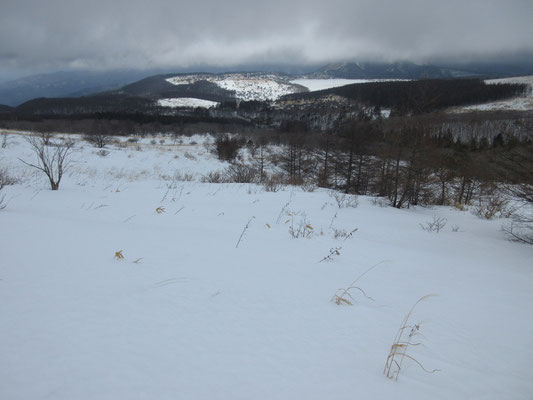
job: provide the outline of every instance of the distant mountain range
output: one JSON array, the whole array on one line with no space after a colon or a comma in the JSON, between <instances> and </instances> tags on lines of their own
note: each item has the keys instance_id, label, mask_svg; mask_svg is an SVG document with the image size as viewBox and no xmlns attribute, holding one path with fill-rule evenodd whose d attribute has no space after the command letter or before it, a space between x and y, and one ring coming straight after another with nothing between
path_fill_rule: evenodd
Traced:
<instances>
[{"instance_id":1,"label":"distant mountain range","mask_svg":"<svg viewBox=\"0 0 533 400\"><path fill-rule=\"evenodd\" d=\"M0 104L11 106L16 106L32 99L43 97L77 97L119 88L125 85L136 81L154 73L149 71L129 70L117 70L108 72L92 71L79 71L59 72L29 76L0 84Z\"/></svg>"},{"instance_id":2,"label":"distant mountain range","mask_svg":"<svg viewBox=\"0 0 533 400\"><path fill-rule=\"evenodd\" d=\"M78 98L90 96L92 105L96 100L92 95L134 96L146 99L155 99L167 97L195 97L201 94L200 98L215 101L223 101L233 97L231 92L206 81L180 86L170 84L164 79L181 74L154 75L159 71L124 70L103 72L83 71L58 72L31 76L0 84L0 105L4 105L14 107L33 99L44 98ZM489 64L481 64L463 65L459 67L449 66L420 65L408 62L388 63L364 63L347 62L327 65L313 72L296 75L294 67L290 74L284 73L278 74L280 79L301 78L309 78L324 79L328 78L361 79L441 79L471 77L500 77L529 74L533 74L533 66L508 66ZM0 112L8 112L10 107L2 107Z\"/></svg>"},{"instance_id":3,"label":"distant mountain range","mask_svg":"<svg viewBox=\"0 0 533 400\"><path fill-rule=\"evenodd\" d=\"M10 112L14 109L12 107L5 105L1 105L0 103L0 113L3 113Z\"/></svg>"},{"instance_id":4,"label":"distant mountain range","mask_svg":"<svg viewBox=\"0 0 533 400\"><path fill-rule=\"evenodd\" d=\"M472 77L481 76L481 74L467 71L449 68L445 68L429 65L419 65L407 62L400 62L396 63L339 63L327 65L315 72L306 75L306 77L313 78L333 78L356 79L442 79L464 77Z\"/></svg>"}]
</instances>

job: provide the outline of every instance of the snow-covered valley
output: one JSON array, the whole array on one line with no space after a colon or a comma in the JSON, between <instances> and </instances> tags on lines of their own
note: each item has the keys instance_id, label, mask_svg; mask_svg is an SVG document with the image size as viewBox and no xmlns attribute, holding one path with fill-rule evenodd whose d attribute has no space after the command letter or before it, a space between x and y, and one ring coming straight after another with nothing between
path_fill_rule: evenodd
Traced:
<instances>
[{"instance_id":1,"label":"snow-covered valley","mask_svg":"<svg viewBox=\"0 0 533 400\"><path fill-rule=\"evenodd\" d=\"M44 175L19 161L33 162L35 157L23 134L10 132L4 148L0 149L0 164L19 182L2 189L8 207L0 211L0 242L3 246L0 267L0 399L100 399L354 399L530 399L533 392L533 372L529 367L533 323L530 318L533 301L533 247L509 241L501 228L506 219L488 221L451 207L395 209L375 198L361 196L341 204L331 190L286 185L273 192L258 184L207 183L205 176L228 167L208 150L213 138L199 135L190 137L118 138L102 152L77 137L70 165L58 191L50 191ZM399 326L416 301L427 294L438 294L417 305L408 323L419 328L408 351L397 380L387 379L382 372ZM441 232L427 232L420 227L435 218L447 219ZM344 298L353 304L333 301L340 288L349 290Z\"/></svg>"}]
</instances>

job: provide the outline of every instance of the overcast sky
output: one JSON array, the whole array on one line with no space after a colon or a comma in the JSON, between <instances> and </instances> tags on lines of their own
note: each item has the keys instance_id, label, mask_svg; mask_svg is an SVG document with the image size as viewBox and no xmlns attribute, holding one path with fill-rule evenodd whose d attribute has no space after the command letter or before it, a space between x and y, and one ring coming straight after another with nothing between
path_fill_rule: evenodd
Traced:
<instances>
[{"instance_id":1,"label":"overcast sky","mask_svg":"<svg viewBox=\"0 0 533 400\"><path fill-rule=\"evenodd\" d=\"M228 67L246 64L316 64L347 60L408 60L423 63L446 59L474 61L473 60L533 53L533 0L402 0L309 0L305 1L205 0L187 1L165 0L0 0L0 75L42 72L74 68L93 69L174 67L191 67L205 65Z\"/></svg>"}]
</instances>

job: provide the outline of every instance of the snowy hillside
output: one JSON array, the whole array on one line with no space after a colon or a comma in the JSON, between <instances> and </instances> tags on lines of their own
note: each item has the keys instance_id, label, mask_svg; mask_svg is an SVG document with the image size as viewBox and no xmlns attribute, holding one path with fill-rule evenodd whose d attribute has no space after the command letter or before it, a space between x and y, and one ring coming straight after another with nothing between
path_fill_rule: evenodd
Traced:
<instances>
[{"instance_id":1,"label":"snowy hillside","mask_svg":"<svg viewBox=\"0 0 533 400\"><path fill-rule=\"evenodd\" d=\"M34 155L23 135L10 133L6 148L0 149L0 165L20 182L4 188L8 207L0 211L0 239L3 251L0 266L0 398L12 400L41 399L127 399L264 400L443 399L530 399L533 392L532 348L533 268L533 247L509 242L500 228L504 220L484 221L469 213L446 207L398 210L370 197L336 197L333 191L286 186L274 193L257 184L202 183L202 178L229 165L218 161L207 147L213 139L205 136L182 137L118 138L104 152L77 138L70 166L58 191L49 190L43 174L24 165L19 159L33 162ZM416 301L427 294L438 294L418 304L409 319L408 340L422 345L410 346L397 380L387 379L382 372L399 326ZM420 227L435 217L448 220L441 232L426 232ZM334 301L336 294L348 302Z\"/></svg>"},{"instance_id":2,"label":"snowy hillside","mask_svg":"<svg viewBox=\"0 0 533 400\"><path fill-rule=\"evenodd\" d=\"M252 100L257 100L264 101L275 100L284 95L298 92L300 89L296 86L279 78L278 76L272 75L242 74L226 74L222 75L195 75L179 76L167 79L167 81L175 85L179 85L192 84L198 81L206 81L214 83L220 87L227 90L234 91L237 98L245 101Z\"/></svg>"},{"instance_id":3,"label":"snowy hillside","mask_svg":"<svg viewBox=\"0 0 533 400\"><path fill-rule=\"evenodd\" d=\"M517 84L526 84L529 88L525 95L506 100L468 106L462 107L455 107L449 110L452 112L460 112L483 111L496 111L500 110L505 111L513 110L522 111L533 110L533 75L525 76L507 78L486 80L486 84L502 84L506 83Z\"/></svg>"},{"instance_id":4,"label":"snowy hillside","mask_svg":"<svg viewBox=\"0 0 533 400\"><path fill-rule=\"evenodd\" d=\"M290 82L308 88L309 91L316 91L328 89L347 85L352 84L357 84L373 82L401 81L401 79L314 79L303 78L294 80Z\"/></svg>"},{"instance_id":5,"label":"snowy hillside","mask_svg":"<svg viewBox=\"0 0 533 400\"><path fill-rule=\"evenodd\" d=\"M220 103L207 100L200 99L194 98L170 98L166 99L161 99L157 101L158 105L162 107L179 108L183 107L188 108L210 108L215 107Z\"/></svg>"}]
</instances>

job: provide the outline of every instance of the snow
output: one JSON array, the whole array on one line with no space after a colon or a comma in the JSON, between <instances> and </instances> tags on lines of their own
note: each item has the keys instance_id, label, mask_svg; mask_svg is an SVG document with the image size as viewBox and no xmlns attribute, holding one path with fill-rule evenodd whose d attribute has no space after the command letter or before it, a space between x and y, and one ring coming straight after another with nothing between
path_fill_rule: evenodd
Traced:
<instances>
[{"instance_id":1,"label":"snow","mask_svg":"<svg viewBox=\"0 0 533 400\"><path fill-rule=\"evenodd\" d=\"M214 83L225 90L235 91L235 96L239 99L247 101L254 100L265 101L276 100L283 95L290 94L297 92L298 88L290 83L285 81L274 75L236 74L225 74L221 75L192 75L172 77L167 79L168 82L177 85L193 84L198 81L206 81Z\"/></svg>"},{"instance_id":2,"label":"snow","mask_svg":"<svg viewBox=\"0 0 533 400\"><path fill-rule=\"evenodd\" d=\"M403 81L400 79L310 79L305 78L301 79L292 80L291 83L303 86L309 89L309 91L316 91L328 89L347 85L352 84L356 84L376 82L397 81Z\"/></svg>"},{"instance_id":3,"label":"snow","mask_svg":"<svg viewBox=\"0 0 533 400\"><path fill-rule=\"evenodd\" d=\"M339 209L329 190L309 192L290 186L273 194L256 185L200 183L201 175L225 168L203 144L209 137L141 139L137 144L120 138L105 157L79 138L70 167L58 191L49 191L43 175L23 165L18 159L31 160L33 155L22 134L10 134L7 148L0 150L0 164L21 181L4 189L9 205L0 212L0 242L3 246L0 267L0 399L325 399L485 399L530 399L533 392L532 347L533 247L507 241L500 227L503 220L487 221L447 207L402 210L374 205L371 198L359 197L359 207ZM419 298L432 292L440 295L417 306L411 320L420 323L422 346L413 347L410 353L428 369L441 370L429 375L407 359L397 381L391 381L381 374L400 321ZM356 283L374 302L354 290L354 306L338 306L329 301L338 288L346 288L358 275L377 263L381 263ZM419 226L435 216L448 218L447 226L438 234L423 231ZM312 238L292 239L288 227L305 220L312 228ZM335 239L333 231L357 229L349 240ZM341 253L329 262L319 262L334 247ZM236 243L250 217L252 221L237 249ZM121 249L125 260L112 258ZM450 227L460 225L458 233Z\"/></svg>"},{"instance_id":4,"label":"snow","mask_svg":"<svg viewBox=\"0 0 533 400\"><path fill-rule=\"evenodd\" d=\"M455 107L450 109L450 112L461 113L461 112L482 111L510 111L514 110L519 111L524 111L533 110L533 75L524 76L496 79L486 80L486 84L502 84L506 83L517 84L525 84L529 86L526 94L522 96L513 98L506 100L460 107Z\"/></svg>"},{"instance_id":5,"label":"snow","mask_svg":"<svg viewBox=\"0 0 533 400\"><path fill-rule=\"evenodd\" d=\"M219 103L217 102L206 100L194 98L168 98L164 99L157 100L158 105L162 107L178 108L182 107L191 108L209 108L216 107Z\"/></svg>"}]
</instances>

